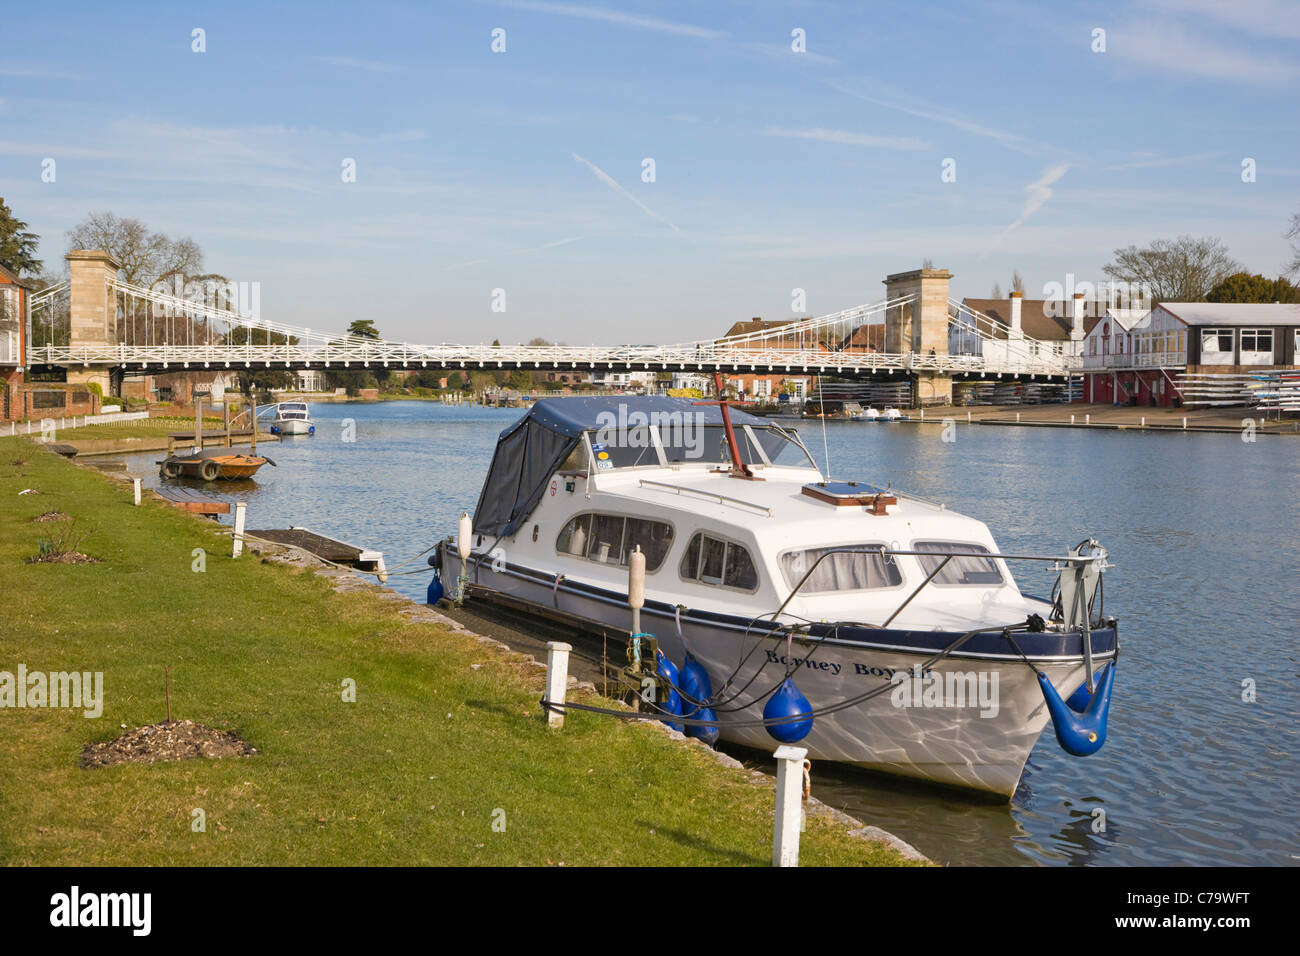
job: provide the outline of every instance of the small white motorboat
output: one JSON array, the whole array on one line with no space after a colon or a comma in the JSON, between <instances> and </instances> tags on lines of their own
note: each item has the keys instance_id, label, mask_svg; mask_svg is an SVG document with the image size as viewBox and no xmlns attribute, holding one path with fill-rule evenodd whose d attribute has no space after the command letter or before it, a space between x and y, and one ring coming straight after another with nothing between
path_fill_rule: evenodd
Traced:
<instances>
[{"instance_id":1,"label":"small white motorboat","mask_svg":"<svg viewBox=\"0 0 1300 956\"><path fill-rule=\"evenodd\" d=\"M1005 555L982 522L901 491L823 476L795 431L715 402L629 397L543 399L501 434L474 515L436 547L428 600L479 598L596 633L629 632L628 660L653 669L644 679L665 682L646 709L708 742L719 738L755 747L798 742L812 757L1009 796L1016 790L1026 760L1050 718L1062 748L1081 757L1102 747L1119 646L1116 620L1104 612L1099 584L1107 553L1091 539L1057 556ZM1042 562L1059 573L1050 599L1023 594L1010 571L1010 562ZM628 713L573 703L560 705L625 718Z\"/></svg>"},{"instance_id":2,"label":"small white motorboat","mask_svg":"<svg viewBox=\"0 0 1300 956\"><path fill-rule=\"evenodd\" d=\"M275 416L270 427L271 433L279 435L293 435L314 434L315 426L310 419L308 405L303 402L282 402L274 406Z\"/></svg>"}]
</instances>

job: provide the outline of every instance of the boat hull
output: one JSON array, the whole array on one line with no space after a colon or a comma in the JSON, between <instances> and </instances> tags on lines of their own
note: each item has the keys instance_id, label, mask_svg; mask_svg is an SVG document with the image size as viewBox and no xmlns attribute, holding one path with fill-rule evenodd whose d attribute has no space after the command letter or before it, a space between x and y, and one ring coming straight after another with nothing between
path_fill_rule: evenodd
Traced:
<instances>
[{"instance_id":1,"label":"boat hull","mask_svg":"<svg viewBox=\"0 0 1300 956\"><path fill-rule=\"evenodd\" d=\"M299 419L284 419L275 421L273 431L278 434L285 435L302 435L314 433L314 427L311 422Z\"/></svg>"},{"instance_id":2,"label":"boat hull","mask_svg":"<svg viewBox=\"0 0 1300 956\"><path fill-rule=\"evenodd\" d=\"M226 456L224 457L208 457L200 459L168 459L161 463L160 473L164 478L175 477L197 478L203 480L234 480L251 478L269 459L251 456Z\"/></svg>"},{"instance_id":3,"label":"boat hull","mask_svg":"<svg viewBox=\"0 0 1300 956\"><path fill-rule=\"evenodd\" d=\"M787 673L816 710L886 686L878 695L835 713L816 717L812 731L796 745L808 749L810 757L1010 797L1018 785L1027 758L1050 718L1036 674L994 627L907 683L899 675L907 675L961 635L936 632L882 631L858 627L824 630L820 640L795 640L788 645L784 635L765 634L752 623L728 615L691 611L649 601L642 610L642 630L655 636L668 657L680 666L687 650L706 667L717 700L746 687L735 703L715 706L722 739L760 749L776 746L765 728L752 723L762 717L763 700ZM631 616L625 596L561 580L557 586L553 575L488 560L475 567L471 558L473 593L568 619L583 627L630 632ZM1016 637L1022 648L1038 639L1041 653L1025 650L1063 697L1085 682L1080 636L1038 635L1021 633ZM1114 628L1092 632L1094 672L1118 653ZM443 580L449 594L454 594L460 563L454 548L442 547ZM935 687L957 690L958 696L933 693Z\"/></svg>"}]
</instances>

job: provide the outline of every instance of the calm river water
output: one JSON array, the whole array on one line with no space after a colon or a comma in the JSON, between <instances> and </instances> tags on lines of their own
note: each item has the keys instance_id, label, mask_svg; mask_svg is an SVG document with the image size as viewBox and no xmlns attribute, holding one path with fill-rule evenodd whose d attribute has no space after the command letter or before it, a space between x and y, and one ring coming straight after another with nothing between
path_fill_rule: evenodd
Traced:
<instances>
[{"instance_id":1,"label":"calm river water","mask_svg":"<svg viewBox=\"0 0 1300 956\"><path fill-rule=\"evenodd\" d=\"M826 427L833 474L906 489L988 522L1003 551L1056 554L1091 534L1104 543L1115 566L1105 577L1105 608L1119 618L1123 645L1106 746L1092 758L1070 758L1045 729L1010 805L973 801L960 795L823 765L814 770L814 794L866 821L898 834L936 861L952 864L1298 864L1297 807L1300 795L1300 441L1274 437L1247 444L1234 435L1197 435L958 425L955 442L942 442L937 428L836 422ZM317 434L265 447L279 467L262 469L255 485L214 489L249 501L249 528L301 526L384 551L390 567L453 531L461 510L473 511L498 432L522 413L518 410L397 402L314 405ZM157 485L156 453L127 457L130 471ZM392 578L389 585L422 600L428 575ZM1029 593L1050 593L1050 577L1014 568ZM810 450L822 459L821 426L805 422L800 429ZM1243 702L1244 681L1254 681L1256 702ZM346 419L355 421L355 442L342 441Z\"/></svg>"}]
</instances>

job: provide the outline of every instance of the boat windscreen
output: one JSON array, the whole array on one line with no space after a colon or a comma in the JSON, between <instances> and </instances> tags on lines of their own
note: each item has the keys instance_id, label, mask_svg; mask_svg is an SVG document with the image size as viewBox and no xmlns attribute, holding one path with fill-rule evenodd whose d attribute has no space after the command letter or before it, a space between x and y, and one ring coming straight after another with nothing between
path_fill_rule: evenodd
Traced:
<instances>
[{"instance_id":1,"label":"boat windscreen","mask_svg":"<svg viewBox=\"0 0 1300 956\"><path fill-rule=\"evenodd\" d=\"M667 464L702 462L708 464L730 464L730 459L724 426L704 425L687 421L655 424ZM734 429L741 458L746 465L760 466L769 463L780 465L813 467L812 461L794 436L778 428L759 426L742 427ZM641 466L657 466L659 461L648 425L619 430L597 431L590 433L598 461L609 461L609 465L597 466L619 468Z\"/></svg>"}]
</instances>

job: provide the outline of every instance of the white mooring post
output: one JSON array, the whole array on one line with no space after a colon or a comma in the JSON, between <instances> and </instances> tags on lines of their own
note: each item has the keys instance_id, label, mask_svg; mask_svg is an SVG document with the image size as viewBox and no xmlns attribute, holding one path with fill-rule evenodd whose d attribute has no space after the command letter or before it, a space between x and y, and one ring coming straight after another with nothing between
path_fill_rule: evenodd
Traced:
<instances>
[{"instance_id":1,"label":"white mooring post","mask_svg":"<svg viewBox=\"0 0 1300 956\"><path fill-rule=\"evenodd\" d=\"M1070 420L1071 425L1075 425L1075 415L1071 413Z\"/></svg>"},{"instance_id":2,"label":"white mooring post","mask_svg":"<svg viewBox=\"0 0 1300 956\"><path fill-rule=\"evenodd\" d=\"M1145 428L1145 416L1140 417L1140 423L1141 427Z\"/></svg>"},{"instance_id":3,"label":"white mooring post","mask_svg":"<svg viewBox=\"0 0 1300 956\"><path fill-rule=\"evenodd\" d=\"M141 503L141 480L138 476L132 479L133 487L133 504L138 507Z\"/></svg>"},{"instance_id":4,"label":"white mooring post","mask_svg":"<svg viewBox=\"0 0 1300 956\"><path fill-rule=\"evenodd\" d=\"M562 642L548 642L546 696L547 701L561 704L565 702L567 693L568 659L572 648L570 644ZM563 727L565 713L548 709L547 714L548 726L559 729Z\"/></svg>"},{"instance_id":5,"label":"white mooring post","mask_svg":"<svg viewBox=\"0 0 1300 956\"><path fill-rule=\"evenodd\" d=\"M237 558L241 555L243 548L243 541L246 511L246 503L241 501L235 504L235 513L232 537L233 541L232 552L232 558Z\"/></svg>"},{"instance_id":6,"label":"white mooring post","mask_svg":"<svg viewBox=\"0 0 1300 956\"><path fill-rule=\"evenodd\" d=\"M1182 421L1182 426L1183 430L1187 430L1187 418L1183 416Z\"/></svg>"},{"instance_id":7,"label":"white mooring post","mask_svg":"<svg viewBox=\"0 0 1300 956\"><path fill-rule=\"evenodd\" d=\"M1019 423L1021 417L1020 412L1016 412L1016 422Z\"/></svg>"},{"instance_id":8,"label":"white mooring post","mask_svg":"<svg viewBox=\"0 0 1300 956\"><path fill-rule=\"evenodd\" d=\"M797 867L802 815L802 795L803 767L807 754L807 749L783 745L773 753L778 762L772 866L777 867Z\"/></svg>"},{"instance_id":9,"label":"white mooring post","mask_svg":"<svg viewBox=\"0 0 1300 956\"><path fill-rule=\"evenodd\" d=\"M1085 424L1089 424L1090 426L1090 413L1086 413L1085 416Z\"/></svg>"}]
</instances>

